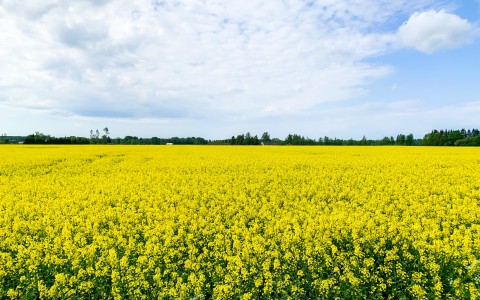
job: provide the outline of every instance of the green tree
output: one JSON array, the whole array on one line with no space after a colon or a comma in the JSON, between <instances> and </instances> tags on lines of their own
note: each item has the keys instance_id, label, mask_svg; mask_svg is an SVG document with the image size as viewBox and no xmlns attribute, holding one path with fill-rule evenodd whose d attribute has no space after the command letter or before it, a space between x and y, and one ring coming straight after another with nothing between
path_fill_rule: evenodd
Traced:
<instances>
[{"instance_id":1,"label":"green tree","mask_svg":"<svg viewBox=\"0 0 480 300\"><path fill-rule=\"evenodd\" d=\"M102 141L103 143L107 143L111 142L111 140L109 136L110 133L108 127L105 127L103 130L104 134L102 136ZM98 130L97 131L98 133Z\"/></svg>"},{"instance_id":2,"label":"green tree","mask_svg":"<svg viewBox=\"0 0 480 300\"><path fill-rule=\"evenodd\" d=\"M270 134L268 132L264 132L261 137L261 141L264 142L269 142L271 141Z\"/></svg>"},{"instance_id":3,"label":"green tree","mask_svg":"<svg viewBox=\"0 0 480 300\"><path fill-rule=\"evenodd\" d=\"M90 130L90 139L91 143L95 144L99 142L100 133L98 129L95 130L97 131Z\"/></svg>"},{"instance_id":4,"label":"green tree","mask_svg":"<svg viewBox=\"0 0 480 300\"><path fill-rule=\"evenodd\" d=\"M451 146L455 144L456 141L464 138L463 134L458 130L453 130L451 131L450 131L447 138L447 142L445 145Z\"/></svg>"},{"instance_id":5,"label":"green tree","mask_svg":"<svg viewBox=\"0 0 480 300\"><path fill-rule=\"evenodd\" d=\"M361 145L368 145L368 140L367 142L366 136L363 136L360 142L358 143Z\"/></svg>"},{"instance_id":6,"label":"green tree","mask_svg":"<svg viewBox=\"0 0 480 300\"><path fill-rule=\"evenodd\" d=\"M243 143L245 145L252 145L253 143L253 138L250 133L251 132L247 132L245 135L245 137Z\"/></svg>"},{"instance_id":7,"label":"green tree","mask_svg":"<svg viewBox=\"0 0 480 300\"><path fill-rule=\"evenodd\" d=\"M243 145L244 143L245 137L242 133L242 135L237 135L236 140L236 145Z\"/></svg>"},{"instance_id":8,"label":"green tree","mask_svg":"<svg viewBox=\"0 0 480 300\"><path fill-rule=\"evenodd\" d=\"M413 134L410 133L409 136L408 134L405 140L405 145L409 146L413 146L414 144L414 139Z\"/></svg>"},{"instance_id":9,"label":"green tree","mask_svg":"<svg viewBox=\"0 0 480 300\"><path fill-rule=\"evenodd\" d=\"M390 140L386 135L380 142L381 145L390 145Z\"/></svg>"},{"instance_id":10,"label":"green tree","mask_svg":"<svg viewBox=\"0 0 480 300\"><path fill-rule=\"evenodd\" d=\"M326 135L323 139L324 146L325 145L331 145L331 139L327 136Z\"/></svg>"}]
</instances>

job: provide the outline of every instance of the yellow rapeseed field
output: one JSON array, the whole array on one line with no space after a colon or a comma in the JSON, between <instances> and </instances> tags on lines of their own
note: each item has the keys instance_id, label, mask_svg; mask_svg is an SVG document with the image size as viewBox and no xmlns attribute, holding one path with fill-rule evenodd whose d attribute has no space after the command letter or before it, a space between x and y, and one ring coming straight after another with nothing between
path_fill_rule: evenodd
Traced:
<instances>
[{"instance_id":1,"label":"yellow rapeseed field","mask_svg":"<svg viewBox=\"0 0 480 300\"><path fill-rule=\"evenodd\" d=\"M0 299L67 298L202 299L366 299L480 299L480 148L391 147L279 147L189 146L47 146L0 146Z\"/></svg>"}]
</instances>

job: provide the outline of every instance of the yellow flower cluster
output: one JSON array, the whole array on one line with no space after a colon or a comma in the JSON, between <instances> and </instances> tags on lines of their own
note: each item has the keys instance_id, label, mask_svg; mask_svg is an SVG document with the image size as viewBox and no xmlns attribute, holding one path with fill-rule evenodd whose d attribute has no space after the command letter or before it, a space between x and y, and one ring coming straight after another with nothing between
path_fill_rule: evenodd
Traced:
<instances>
[{"instance_id":1,"label":"yellow flower cluster","mask_svg":"<svg viewBox=\"0 0 480 300\"><path fill-rule=\"evenodd\" d=\"M227 299L289 298L344 299L376 298L407 299L478 299L480 292L480 148L392 147L238 147L216 146L11 146L0 146L0 298L44 298Z\"/></svg>"}]
</instances>

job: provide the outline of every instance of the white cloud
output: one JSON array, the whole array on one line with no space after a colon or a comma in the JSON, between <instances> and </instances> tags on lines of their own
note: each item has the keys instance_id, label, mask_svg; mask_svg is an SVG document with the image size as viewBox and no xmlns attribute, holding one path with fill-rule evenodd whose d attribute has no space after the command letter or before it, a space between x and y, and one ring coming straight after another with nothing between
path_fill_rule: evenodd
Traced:
<instances>
[{"instance_id":1,"label":"white cloud","mask_svg":"<svg viewBox=\"0 0 480 300\"><path fill-rule=\"evenodd\" d=\"M389 67L363 63L365 58L382 53L389 46L391 35L375 32L371 29L399 12L410 9L409 1L400 1L393 5L386 1L328 1L323 3L291 1L277 2L253 1L148 1L144 0L80 1L50 1L21 4L17 1L0 1L4 17L0 21L0 40L7 41L0 50L0 67L3 73L9 73L8 79L1 79L0 99L16 106L35 107L42 103L41 107L72 114L105 116L111 110L113 115L135 117L198 117L210 112L238 114L300 111L322 102L346 99L365 91L369 82L390 72Z\"/></svg>"},{"instance_id":2,"label":"white cloud","mask_svg":"<svg viewBox=\"0 0 480 300\"><path fill-rule=\"evenodd\" d=\"M400 27L398 33L403 44L408 47L412 47L420 51L427 53L432 53L439 50L458 47L473 42L475 35L475 29L473 25L466 20L454 14L449 13L444 10L437 11L433 10L422 12L417 12L410 16L409 20Z\"/></svg>"},{"instance_id":3,"label":"white cloud","mask_svg":"<svg viewBox=\"0 0 480 300\"><path fill-rule=\"evenodd\" d=\"M41 116L50 113L56 117L129 120L167 120L173 124L182 120L190 126L199 120L221 130L214 120L221 119L224 125L230 120L245 120L242 125L248 124L252 119L303 117L307 113L316 114L315 108L368 94L370 83L392 72L393 67L368 62L367 58L375 57L391 50L396 38L401 36L406 44L427 52L455 44L429 42L427 46L417 46L416 39L411 42L408 37L423 35L429 22L423 20L425 13L414 14L397 33L398 23L413 12L430 7L434 0L408 1L366 0L286 1L196 0L102 0L21 2L14 0L0 0L0 102L0 122L5 111L37 111ZM433 14L450 22L448 27L440 27L450 38L453 29L465 23L458 17L441 11Z\"/></svg>"}]
</instances>

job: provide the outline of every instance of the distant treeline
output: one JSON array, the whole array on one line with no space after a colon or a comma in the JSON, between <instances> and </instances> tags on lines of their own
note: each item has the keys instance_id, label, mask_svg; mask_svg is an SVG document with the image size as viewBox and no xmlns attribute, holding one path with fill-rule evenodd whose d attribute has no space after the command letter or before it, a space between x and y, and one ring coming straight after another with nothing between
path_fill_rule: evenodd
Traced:
<instances>
[{"instance_id":1,"label":"distant treeline","mask_svg":"<svg viewBox=\"0 0 480 300\"><path fill-rule=\"evenodd\" d=\"M429 146L480 146L480 133L478 129L474 129L470 130L460 129L462 130L434 130L423 138L422 145Z\"/></svg>"},{"instance_id":2,"label":"distant treeline","mask_svg":"<svg viewBox=\"0 0 480 300\"><path fill-rule=\"evenodd\" d=\"M37 132L37 133L30 135L26 136L24 139L24 144L89 144L91 143L90 139L83 137L77 137L73 136L67 137L54 137L49 135L45 135Z\"/></svg>"},{"instance_id":3,"label":"distant treeline","mask_svg":"<svg viewBox=\"0 0 480 300\"><path fill-rule=\"evenodd\" d=\"M111 138L106 134L102 136L94 135L89 138L83 137L77 137L73 136L69 137L55 137L37 132L35 134L29 135L24 138L24 143L27 144L128 144L151 145L164 145L168 143L184 145L195 145L208 144L208 141L200 137L192 137L182 138L178 137L166 138L159 138L155 137L149 138L141 138L134 136L126 136L123 138Z\"/></svg>"},{"instance_id":4,"label":"distant treeline","mask_svg":"<svg viewBox=\"0 0 480 300\"><path fill-rule=\"evenodd\" d=\"M2 134L1 136L0 134L0 144L8 144L12 143L15 144L19 143L23 143L25 138L24 136L7 136L6 134Z\"/></svg>"},{"instance_id":5,"label":"distant treeline","mask_svg":"<svg viewBox=\"0 0 480 300\"><path fill-rule=\"evenodd\" d=\"M204 145L209 143L209 141L203 138L199 137L189 137L183 138L179 137L163 138L154 137L150 138L141 138L134 136L127 136L123 138L117 138L111 139L111 144L129 144L152 145L163 145L171 143L171 144L186 145Z\"/></svg>"},{"instance_id":6,"label":"distant treeline","mask_svg":"<svg viewBox=\"0 0 480 300\"><path fill-rule=\"evenodd\" d=\"M408 145L406 146L420 145L423 140L415 140L412 134L407 135L399 134L396 139L392 137L385 137L380 140L369 140L364 136L361 140L347 139L349 140L335 138L323 137L317 139L313 139L296 134L290 134L283 140L276 138L271 139L269 133L265 132L260 139L257 135L253 136L250 133L233 136L228 140L214 141L218 144L243 145L261 145L259 144L268 145Z\"/></svg>"},{"instance_id":7,"label":"distant treeline","mask_svg":"<svg viewBox=\"0 0 480 300\"><path fill-rule=\"evenodd\" d=\"M26 137L18 136L8 136L4 135L0 136L0 144L14 143L37 144L114 144L163 145L167 144L188 145L204 145L208 144L213 145L388 145L411 146L480 146L480 132L478 129L444 130L433 130L421 139L415 139L413 134L398 134L395 139L393 136L383 138L378 140L368 139L364 136L361 140L331 138L326 136L314 139L296 134L289 134L285 139L271 138L268 132L263 133L261 137L249 133L233 136L229 139L217 140L209 140L199 137L181 137L161 138L155 137L147 138L143 138L135 136L126 136L123 138L110 138L108 128L105 128L102 136L97 129L96 132L90 131L90 138L73 136L67 137L56 137L37 132Z\"/></svg>"}]
</instances>

